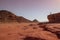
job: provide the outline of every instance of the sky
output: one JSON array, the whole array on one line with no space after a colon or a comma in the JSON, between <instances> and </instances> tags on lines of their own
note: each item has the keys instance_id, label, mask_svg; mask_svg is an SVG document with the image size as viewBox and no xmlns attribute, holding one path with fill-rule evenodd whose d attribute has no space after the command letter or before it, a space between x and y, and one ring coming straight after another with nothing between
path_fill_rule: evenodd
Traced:
<instances>
[{"instance_id":1,"label":"sky","mask_svg":"<svg viewBox=\"0 0 60 40\"><path fill-rule=\"evenodd\" d=\"M47 17L51 12L51 14L55 13L60 12L60 0L0 0L0 10L7 10L12 12L18 16L22 16L30 20L32 20L36 19L41 22L48 21Z\"/></svg>"}]
</instances>

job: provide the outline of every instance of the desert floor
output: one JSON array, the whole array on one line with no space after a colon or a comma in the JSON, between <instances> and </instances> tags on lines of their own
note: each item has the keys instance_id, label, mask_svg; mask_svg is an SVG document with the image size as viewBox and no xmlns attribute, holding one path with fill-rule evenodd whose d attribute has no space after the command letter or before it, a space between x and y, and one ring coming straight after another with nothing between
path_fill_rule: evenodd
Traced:
<instances>
[{"instance_id":1,"label":"desert floor","mask_svg":"<svg viewBox=\"0 0 60 40\"><path fill-rule=\"evenodd\" d=\"M45 24L31 23L0 23L0 40L25 40L26 37L32 37L41 38L38 40L60 40L60 24L54 23L56 24Z\"/></svg>"}]
</instances>

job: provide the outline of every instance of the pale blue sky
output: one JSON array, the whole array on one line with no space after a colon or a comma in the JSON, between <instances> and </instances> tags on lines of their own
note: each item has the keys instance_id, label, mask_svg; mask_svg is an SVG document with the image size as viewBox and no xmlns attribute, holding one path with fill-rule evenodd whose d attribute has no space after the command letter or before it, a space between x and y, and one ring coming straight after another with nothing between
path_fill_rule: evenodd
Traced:
<instances>
[{"instance_id":1,"label":"pale blue sky","mask_svg":"<svg viewBox=\"0 0 60 40\"><path fill-rule=\"evenodd\" d=\"M19 16L22 16L26 18L31 20L36 19L42 22L43 21L49 21L47 19L47 15L51 14L50 13L50 12L55 13L56 12L60 12L60 0L0 0L0 10L6 10L10 11Z\"/></svg>"}]
</instances>

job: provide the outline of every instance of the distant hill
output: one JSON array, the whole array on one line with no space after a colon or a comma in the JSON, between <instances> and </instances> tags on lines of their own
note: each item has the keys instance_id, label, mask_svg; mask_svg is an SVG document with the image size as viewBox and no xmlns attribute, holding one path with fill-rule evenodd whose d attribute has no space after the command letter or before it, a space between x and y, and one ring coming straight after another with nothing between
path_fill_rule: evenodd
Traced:
<instances>
[{"instance_id":1,"label":"distant hill","mask_svg":"<svg viewBox=\"0 0 60 40\"><path fill-rule=\"evenodd\" d=\"M36 19L34 19L33 22L40 22Z\"/></svg>"},{"instance_id":2,"label":"distant hill","mask_svg":"<svg viewBox=\"0 0 60 40\"><path fill-rule=\"evenodd\" d=\"M33 22L21 16L17 16L13 13L9 11L5 10L0 10L0 22Z\"/></svg>"}]
</instances>

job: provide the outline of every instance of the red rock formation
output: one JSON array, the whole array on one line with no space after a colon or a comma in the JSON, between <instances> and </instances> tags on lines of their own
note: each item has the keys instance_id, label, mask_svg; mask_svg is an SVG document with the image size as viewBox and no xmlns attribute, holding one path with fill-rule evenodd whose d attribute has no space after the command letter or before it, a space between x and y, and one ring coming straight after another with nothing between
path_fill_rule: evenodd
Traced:
<instances>
[{"instance_id":1,"label":"red rock formation","mask_svg":"<svg viewBox=\"0 0 60 40\"><path fill-rule=\"evenodd\" d=\"M33 22L38 22L38 20L36 19L34 19Z\"/></svg>"},{"instance_id":2,"label":"red rock formation","mask_svg":"<svg viewBox=\"0 0 60 40\"><path fill-rule=\"evenodd\" d=\"M55 22L53 23L57 22L55 23L60 23L60 13L56 13L54 14L48 15L48 18L49 22Z\"/></svg>"},{"instance_id":3,"label":"red rock formation","mask_svg":"<svg viewBox=\"0 0 60 40\"><path fill-rule=\"evenodd\" d=\"M21 16L17 16L16 20L18 21L16 22L33 22Z\"/></svg>"},{"instance_id":4,"label":"red rock formation","mask_svg":"<svg viewBox=\"0 0 60 40\"><path fill-rule=\"evenodd\" d=\"M31 21L23 17L19 16L17 16L13 13L6 10L0 10L0 22L31 22Z\"/></svg>"},{"instance_id":5,"label":"red rock formation","mask_svg":"<svg viewBox=\"0 0 60 40\"><path fill-rule=\"evenodd\" d=\"M16 15L15 15L11 12L5 10L1 10L0 13L0 22L7 22L16 21Z\"/></svg>"}]
</instances>

